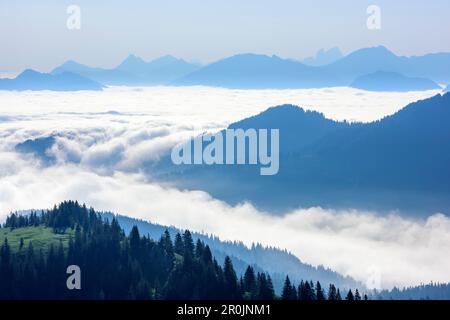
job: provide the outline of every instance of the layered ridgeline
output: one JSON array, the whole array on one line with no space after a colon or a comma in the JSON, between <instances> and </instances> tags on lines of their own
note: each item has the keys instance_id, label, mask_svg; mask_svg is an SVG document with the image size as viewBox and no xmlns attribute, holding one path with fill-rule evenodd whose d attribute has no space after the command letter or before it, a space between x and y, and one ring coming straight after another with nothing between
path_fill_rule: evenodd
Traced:
<instances>
[{"instance_id":1,"label":"layered ridgeline","mask_svg":"<svg viewBox=\"0 0 450 320\"><path fill-rule=\"evenodd\" d=\"M147 62L140 58L134 55L130 55L116 67L112 69L95 68L84 65L71 60L54 69L51 73L56 75L66 72L76 73L107 85L160 85L167 84L198 69L199 66L171 56L164 56L154 60Z\"/></svg>"},{"instance_id":2,"label":"layered ridgeline","mask_svg":"<svg viewBox=\"0 0 450 320\"><path fill-rule=\"evenodd\" d=\"M396 113L381 120L366 124L358 123L337 122L326 118L320 113L307 111L292 105L273 107L258 115L230 125L233 129L279 129L280 147L279 172L272 176L260 176L260 165L172 165L172 173L161 174L160 179L168 179L183 188L206 190L215 197L234 203L248 200L260 207L277 212L302 207L358 208L362 209L389 210L399 209L409 213L426 215L437 212L450 213L450 94L446 93L411 104Z\"/></svg>"},{"instance_id":3,"label":"layered ridgeline","mask_svg":"<svg viewBox=\"0 0 450 320\"><path fill-rule=\"evenodd\" d=\"M93 210L80 205L76 202L69 201L39 214L32 212L27 215L10 214L0 231L0 237L4 240L0 248L0 299L250 299L269 300L277 297L270 275L251 266L247 266L242 275L236 274L232 260L226 255L222 267L208 245L199 239L195 241L190 232L177 233L173 239L169 231L164 231L156 241L149 236L140 236L143 232L135 225L127 236L114 216L110 222ZM283 299L325 299L330 293L330 298L334 300L340 298L339 292L334 285L330 285L327 294L319 282L305 281L296 286L286 276L282 293ZM81 268L81 282L82 290L68 290L66 283L67 275L66 270L69 265L75 265ZM357 296L349 293L349 299Z\"/></svg>"},{"instance_id":4,"label":"layered ridgeline","mask_svg":"<svg viewBox=\"0 0 450 320\"><path fill-rule=\"evenodd\" d=\"M330 64L317 66L321 63L309 62L304 63L278 57L253 54L242 54L220 60L191 73L173 82L174 85L202 85L232 88L317 88L335 86L350 86L357 78L382 71L400 74L403 77L422 78L429 79L437 83L450 83L450 53L440 53L414 57L398 56L382 46L370 48L366 48L355 51L342 58L336 60L332 58ZM394 85L407 82L411 85L411 81L398 78ZM410 86L415 90L423 90L422 85L418 86ZM428 91L430 83L425 87Z\"/></svg>"},{"instance_id":5,"label":"layered ridgeline","mask_svg":"<svg viewBox=\"0 0 450 320\"><path fill-rule=\"evenodd\" d=\"M305 65L297 61L285 59L275 56L271 56L252 54L240 54L218 61L189 74L184 77L173 82L172 84L180 86L187 85L201 85L230 88L255 89L278 88L278 89L293 88L306 88L329 87L337 86L342 83L337 76L322 69Z\"/></svg>"},{"instance_id":6,"label":"layered ridgeline","mask_svg":"<svg viewBox=\"0 0 450 320\"><path fill-rule=\"evenodd\" d=\"M387 72L380 81L384 81L384 87L377 85L376 90L387 87L387 91L428 90L436 87L436 83L450 83L450 53L439 53L413 57L397 56L384 47L380 47L366 48L355 51L343 57L337 48L326 51L320 51L315 58L306 59L302 62L278 57L255 54L240 54L225 58L204 66L197 65L171 56L166 56L150 61L146 61L134 55L130 55L116 67L109 69L92 67L70 60L57 67L49 74L41 74L39 79L34 77L34 80L39 80L42 84L5 79L0 82L0 88L8 90L83 90L87 85L89 90L94 82L106 85L124 85L131 86L164 85L187 86L198 85L245 89L256 89L317 88L341 86L350 86L353 82L366 84L361 87L366 87L369 80L369 90L373 90L373 81L380 78L379 72ZM58 85L49 83L58 80ZM77 82L81 89L76 89ZM80 78L74 80L75 74Z\"/></svg>"},{"instance_id":7,"label":"layered ridgeline","mask_svg":"<svg viewBox=\"0 0 450 320\"><path fill-rule=\"evenodd\" d=\"M442 88L433 81L423 78L407 77L395 72L385 72L380 71L359 77L354 81L352 82L351 87L368 91L391 92L423 91L428 90L438 90Z\"/></svg>"},{"instance_id":8,"label":"layered ridgeline","mask_svg":"<svg viewBox=\"0 0 450 320\"><path fill-rule=\"evenodd\" d=\"M346 82L350 83L358 77L380 71L393 72L401 74L408 77L413 77L426 78L434 81L437 83L450 83L450 53L438 53L428 54L421 56L413 56L409 57L403 56L398 56L383 46L376 47L359 49L349 54L343 58L325 67L327 71L338 75Z\"/></svg>"},{"instance_id":9,"label":"layered ridgeline","mask_svg":"<svg viewBox=\"0 0 450 320\"><path fill-rule=\"evenodd\" d=\"M13 79L0 79L0 90L12 90L16 91L33 90L38 91L42 90L63 91L70 91L93 90L97 91L102 90L104 86L97 82L73 72L63 72L57 75L42 73L29 69L28 69L23 72Z\"/></svg>"}]
</instances>

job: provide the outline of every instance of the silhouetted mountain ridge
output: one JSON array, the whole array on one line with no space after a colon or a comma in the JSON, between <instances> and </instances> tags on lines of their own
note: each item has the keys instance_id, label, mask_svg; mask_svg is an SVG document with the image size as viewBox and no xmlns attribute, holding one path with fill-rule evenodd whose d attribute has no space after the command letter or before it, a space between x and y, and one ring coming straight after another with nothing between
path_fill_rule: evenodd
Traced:
<instances>
[{"instance_id":1,"label":"silhouetted mountain ridge","mask_svg":"<svg viewBox=\"0 0 450 320\"><path fill-rule=\"evenodd\" d=\"M232 203L248 200L257 206L277 212L300 207L358 208L390 211L397 209L413 214L426 215L437 212L450 213L450 119L450 93L412 103L398 112L381 120L366 124L331 121L316 112L306 112L300 108L291 106L282 106L270 109L258 115L230 125L230 128L278 128L280 132L280 170L276 176L259 176L259 166L183 166L175 168L176 174L162 177L177 182L180 187L206 190L214 196Z\"/></svg>"},{"instance_id":2,"label":"silhouetted mountain ridge","mask_svg":"<svg viewBox=\"0 0 450 320\"><path fill-rule=\"evenodd\" d=\"M173 82L174 85L202 85L233 88L258 89L265 88L307 88L335 86L340 83L337 77L323 70L305 65L299 62L280 58L276 56L271 56L252 54L239 54L216 62L206 66Z\"/></svg>"},{"instance_id":3,"label":"silhouetted mountain ridge","mask_svg":"<svg viewBox=\"0 0 450 320\"><path fill-rule=\"evenodd\" d=\"M442 82L446 83L450 81L450 73L447 71L450 70L450 53L446 53L430 54L422 56L405 57L396 55L383 46L359 49L353 52L341 59L325 67L327 71L339 75L344 81L349 83L358 77L376 72L382 70L386 72L394 72L402 74L409 77L418 77L430 79L438 83Z\"/></svg>"},{"instance_id":4,"label":"silhouetted mountain ridge","mask_svg":"<svg viewBox=\"0 0 450 320\"><path fill-rule=\"evenodd\" d=\"M73 61L68 61L53 70L51 74L58 74L65 71L71 71L98 81L108 85L162 85L174 80L198 69L198 66L187 62L169 55L164 56L148 62L135 55L131 54L126 58L116 67L112 69L94 68L83 65Z\"/></svg>"},{"instance_id":5,"label":"silhouetted mountain ridge","mask_svg":"<svg viewBox=\"0 0 450 320\"><path fill-rule=\"evenodd\" d=\"M41 90L64 91L96 90L97 91L103 89L103 85L90 79L71 72L63 72L56 75L38 72L31 69L27 69L13 79L0 79L0 90L14 90L18 91L31 90Z\"/></svg>"}]
</instances>

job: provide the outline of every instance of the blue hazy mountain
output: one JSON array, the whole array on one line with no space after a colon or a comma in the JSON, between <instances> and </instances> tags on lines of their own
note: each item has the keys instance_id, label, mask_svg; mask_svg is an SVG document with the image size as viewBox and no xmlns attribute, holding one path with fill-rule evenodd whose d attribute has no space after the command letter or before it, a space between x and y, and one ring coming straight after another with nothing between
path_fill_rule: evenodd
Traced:
<instances>
[{"instance_id":1,"label":"blue hazy mountain","mask_svg":"<svg viewBox=\"0 0 450 320\"><path fill-rule=\"evenodd\" d=\"M305 62L317 66L312 66L292 60L282 59L276 56L271 56L252 54L241 54L217 61L185 76L173 82L174 85L202 85L235 88L251 89L256 88L317 88L333 86L349 86L355 79L365 75L372 74L382 70L386 72L399 73L407 77L430 79L438 83L450 83L450 53L440 53L414 57L402 57L396 55L383 46L361 49L339 59L339 52L332 48L331 53L322 51L316 59L309 59ZM326 65L318 66L327 59L331 59L330 55L339 60Z\"/></svg>"},{"instance_id":2,"label":"blue hazy mountain","mask_svg":"<svg viewBox=\"0 0 450 320\"><path fill-rule=\"evenodd\" d=\"M450 92L450 85L448 85L445 90L445 92Z\"/></svg>"},{"instance_id":3,"label":"blue hazy mountain","mask_svg":"<svg viewBox=\"0 0 450 320\"><path fill-rule=\"evenodd\" d=\"M438 53L421 56L405 57L396 55L383 46L361 49L342 57L339 49L321 50L315 58L306 59L303 63L278 57L254 54L241 54L226 58L202 67L171 56L165 56L149 62L130 54L123 62L113 69L92 68L73 61L68 61L53 70L51 74L59 74L66 71L78 74L107 85L164 85L168 84L180 86L201 85L246 89L263 88L316 88L336 86L349 86L358 78L382 71L390 73L397 73L410 78L420 78L429 79L437 83L450 83L450 53ZM388 87L389 92L395 90Z\"/></svg>"},{"instance_id":4,"label":"blue hazy mountain","mask_svg":"<svg viewBox=\"0 0 450 320\"><path fill-rule=\"evenodd\" d=\"M27 69L15 78L13 79L0 79L0 90L15 90L19 91L28 90L42 90L65 91L96 90L103 90L103 85L90 79L75 73L69 72L64 72L56 75L52 74L42 73L29 69Z\"/></svg>"},{"instance_id":5,"label":"blue hazy mountain","mask_svg":"<svg viewBox=\"0 0 450 320\"><path fill-rule=\"evenodd\" d=\"M192 72L198 69L198 66L187 62L169 55L156 59L148 63L133 55L128 56L115 70L122 71L141 77L146 84L165 84L176 79Z\"/></svg>"},{"instance_id":6,"label":"blue hazy mountain","mask_svg":"<svg viewBox=\"0 0 450 320\"><path fill-rule=\"evenodd\" d=\"M438 83L450 83L450 53L442 53L428 54L423 56L405 57L396 55L383 46L377 47L360 49L329 65L324 67L329 72L338 75L348 84L358 77L376 72L382 70L388 72L396 72L409 77L418 77L430 79Z\"/></svg>"},{"instance_id":7,"label":"blue hazy mountain","mask_svg":"<svg viewBox=\"0 0 450 320\"><path fill-rule=\"evenodd\" d=\"M335 47L327 50L323 49L319 50L314 57L309 57L303 60L302 63L306 65L313 66L322 66L333 63L334 62L344 57L343 56L343 55L339 48Z\"/></svg>"},{"instance_id":8,"label":"blue hazy mountain","mask_svg":"<svg viewBox=\"0 0 450 320\"><path fill-rule=\"evenodd\" d=\"M43 164L48 165L54 164L56 160L54 156L47 152L52 148L56 141L55 137L51 136L47 136L45 137L41 137L33 139L29 139L17 144L15 147L15 151L25 154L29 154L42 161Z\"/></svg>"},{"instance_id":9,"label":"blue hazy mountain","mask_svg":"<svg viewBox=\"0 0 450 320\"><path fill-rule=\"evenodd\" d=\"M442 89L439 85L429 79L421 78L407 77L395 72L390 72L378 71L376 72L358 77L351 85L351 87L364 90L371 91L398 92L417 91L421 91L437 89Z\"/></svg>"},{"instance_id":10,"label":"blue hazy mountain","mask_svg":"<svg viewBox=\"0 0 450 320\"><path fill-rule=\"evenodd\" d=\"M78 74L100 82L107 85L114 85L131 84L138 83L139 79L134 75L126 72L110 69L94 68L78 63L71 60L66 62L60 66L54 69L51 73L57 75L66 72L70 72Z\"/></svg>"},{"instance_id":11,"label":"blue hazy mountain","mask_svg":"<svg viewBox=\"0 0 450 320\"><path fill-rule=\"evenodd\" d=\"M328 119L316 112L306 112L298 107L289 105L272 108L258 115L230 125L230 128L278 128L280 132L280 165L278 174L273 176L260 176L259 166L228 166L186 165L173 168L173 174L165 172L160 178L169 180L183 188L204 190L216 197L233 204L248 200L258 207L276 212L282 212L293 208L319 206L327 208L354 208L386 211L396 209L414 214L426 215L437 212L450 213L450 93L413 103L391 116L368 124L337 122Z\"/></svg>"},{"instance_id":12,"label":"blue hazy mountain","mask_svg":"<svg viewBox=\"0 0 450 320\"><path fill-rule=\"evenodd\" d=\"M234 242L222 241L215 236L196 233L192 233L194 242L198 239L202 240L205 244L209 245L215 258L219 261L224 260L227 255L231 257L238 276L244 274L246 266L251 265L255 267L256 271L262 271L269 272L272 278L277 291L281 293L281 286L287 274L297 284L302 280L318 280L327 287L331 282L341 288L353 288L357 287L362 288L362 284L347 276L343 276L336 272L322 266L315 267L303 262L298 258L285 250L266 247L256 244L249 248L240 242ZM128 235L133 226L137 226L141 235L148 235L154 239L158 239L167 228L170 233L173 240L177 232L184 232L178 228L164 226L120 215L114 215L110 213L103 213L102 216L111 221L114 216Z\"/></svg>"},{"instance_id":13,"label":"blue hazy mountain","mask_svg":"<svg viewBox=\"0 0 450 320\"><path fill-rule=\"evenodd\" d=\"M183 76L199 68L197 65L189 63L183 60L170 56L166 56L147 62L140 58L134 55L129 55L126 59L115 68L111 69L95 68L89 67L73 61L68 61L53 70L51 74L58 74L67 71L77 73L108 85L161 85Z\"/></svg>"},{"instance_id":14,"label":"blue hazy mountain","mask_svg":"<svg viewBox=\"0 0 450 320\"><path fill-rule=\"evenodd\" d=\"M341 82L334 74L318 68L307 66L299 62L280 58L276 56L271 56L252 54L239 54L216 62L206 66L183 77L173 82L172 85L202 85L219 87L251 89L272 88L305 88L338 86Z\"/></svg>"}]
</instances>

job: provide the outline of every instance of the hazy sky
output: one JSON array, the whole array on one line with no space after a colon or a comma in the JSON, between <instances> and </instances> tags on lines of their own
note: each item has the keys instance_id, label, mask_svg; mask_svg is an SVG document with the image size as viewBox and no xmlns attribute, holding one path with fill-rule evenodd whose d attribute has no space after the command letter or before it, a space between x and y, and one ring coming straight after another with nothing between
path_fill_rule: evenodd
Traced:
<instances>
[{"instance_id":1,"label":"hazy sky","mask_svg":"<svg viewBox=\"0 0 450 320\"><path fill-rule=\"evenodd\" d=\"M396 53L406 55L418 55L431 52L450 51L450 0L420 0L344 0L340 1L330 0L303 1L299 0L132 0L125 1L113 0L0 0L0 72L16 72L28 67L46 71L70 59L94 66L111 67L116 65L131 52L148 60L166 54L171 54L193 61L208 62L240 52L252 52L279 55L283 57L302 58L312 55L319 49L337 46L345 53L365 46L385 45ZM65 26L69 15L65 11L70 4L77 4L81 10L81 30L70 30ZM377 4L381 10L381 30L369 30L366 26L368 5Z\"/></svg>"}]
</instances>

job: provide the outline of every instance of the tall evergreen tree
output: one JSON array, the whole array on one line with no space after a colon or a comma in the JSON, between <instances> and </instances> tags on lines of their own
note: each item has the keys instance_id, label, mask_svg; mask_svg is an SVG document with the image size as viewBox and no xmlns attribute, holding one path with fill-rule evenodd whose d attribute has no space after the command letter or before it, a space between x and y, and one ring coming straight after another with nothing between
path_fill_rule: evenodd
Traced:
<instances>
[{"instance_id":1,"label":"tall evergreen tree","mask_svg":"<svg viewBox=\"0 0 450 320\"><path fill-rule=\"evenodd\" d=\"M284 283L284 284L281 297L284 300L291 300L293 295L292 292L292 285L288 276L286 276Z\"/></svg>"},{"instance_id":2,"label":"tall evergreen tree","mask_svg":"<svg viewBox=\"0 0 450 320\"><path fill-rule=\"evenodd\" d=\"M194 245L193 241L192 236L189 230L186 230L183 234L184 253L185 256L188 256L193 257L194 255Z\"/></svg>"},{"instance_id":3,"label":"tall evergreen tree","mask_svg":"<svg viewBox=\"0 0 450 320\"><path fill-rule=\"evenodd\" d=\"M326 300L324 291L323 290L319 281L317 281L316 286L316 299L321 301Z\"/></svg>"},{"instance_id":4,"label":"tall evergreen tree","mask_svg":"<svg viewBox=\"0 0 450 320\"><path fill-rule=\"evenodd\" d=\"M239 294L237 278L232 262L229 256L226 256L224 263L223 274L224 272L225 289L225 293L232 299L237 299L239 296Z\"/></svg>"},{"instance_id":5,"label":"tall evergreen tree","mask_svg":"<svg viewBox=\"0 0 450 320\"><path fill-rule=\"evenodd\" d=\"M141 238L137 226L133 226L131 231L130 234L130 241L129 239L131 255L134 257L138 257L140 250L140 246Z\"/></svg>"},{"instance_id":6,"label":"tall evergreen tree","mask_svg":"<svg viewBox=\"0 0 450 320\"><path fill-rule=\"evenodd\" d=\"M354 298L356 301L360 301L361 299L360 293L359 293L358 289L355 290L355 294Z\"/></svg>"},{"instance_id":7,"label":"tall evergreen tree","mask_svg":"<svg viewBox=\"0 0 450 320\"><path fill-rule=\"evenodd\" d=\"M175 253L180 254L178 255L183 255L184 253L184 246L182 238L180 234L181 233L177 233L175 237L174 249Z\"/></svg>"},{"instance_id":8,"label":"tall evergreen tree","mask_svg":"<svg viewBox=\"0 0 450 320\"><path fill-rule=\"evenodd\" d=\"M347 294L346 298L345 299L349 301L353 301L354 300L354 296L351 290L352 289L350 289Z\"/></svg>"},{"instance_id":9,"label":"tall evergreen tree","mask_svg":"<svg viewBox=\"0 0 450 320\"><path fill-rule=\"evenodd\" d=\"M337 289L336 300L340 301L341 299L342 301L342 296L341 296L339 288Z\"/></svg>"},{"instance_id":10,"label":"tall evergreen tree","mask_svg":"<svg viewBox=\"0 0 450 320\"><path fill-rule=\"evenodd\" d=\"M254 270L251 266L248 266L244 274L243 282L242 284L242 288L243 292L247 294L249 299L254 299L257 293L256 291L257 287L255 275Z\"/></svg>"},{"instance_id":11,"label":"tall evergreen tree","mask_svg":"<svg viewBox=\"0 0 450 320\"><path fill-rule=\"evenodd\" d=\"M337 294L336 287L332 284L330 284L328 292L328 300L334 301L337 300Z\"/></svg>"}]
</instances>

